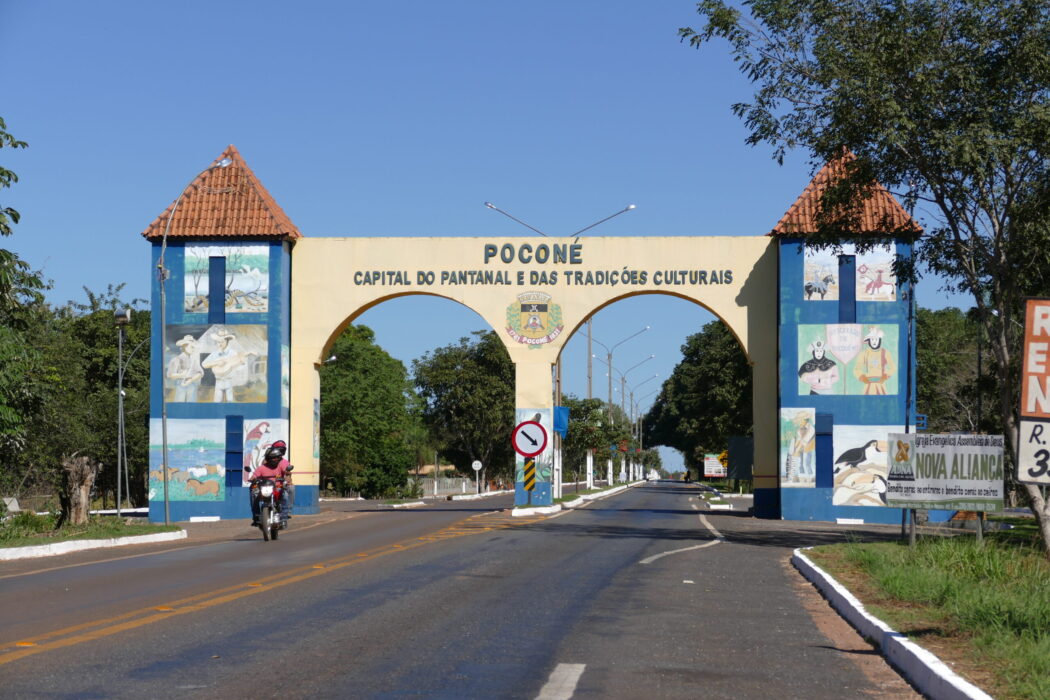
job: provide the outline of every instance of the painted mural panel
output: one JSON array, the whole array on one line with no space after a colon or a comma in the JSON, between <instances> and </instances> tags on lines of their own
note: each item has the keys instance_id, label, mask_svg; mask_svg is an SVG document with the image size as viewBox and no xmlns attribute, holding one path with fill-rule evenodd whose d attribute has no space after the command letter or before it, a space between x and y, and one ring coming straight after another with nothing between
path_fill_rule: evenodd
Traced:
<instances>
[{"instance_id":1,"label":"painted mural panel","mask_svg":"<svg viewBox=\"0 0 1050 700\"><path fill-rule=\"evenodd\" d=\"M264 245L200 245L185 247L184 266L184 280L185 312L207 312L209 288L209 257L224 257L226 270L224 295L226 312L268 312L269 258L269 247Z\"/></svg>"},{"instance_id":2,"label":"painted mural panel","mask_svg":"<svg viewBox=\"0 0 1050 700\"><path fill-rule=\"evenodd\" d=\"M225 419L168 419L168 501L220 501L224 500L225 472ZM149 500L162 500L164 491L163 480L163 444L161 419L150 419L150 449Z\"/></svg>"},{"instance_id":3,"label":"painted mural panel","mask_svg":"<svg viewBox=\"0 0 1050 700\"><path fill-rule=\"evenodd\" d=\"M839 252L832 249L818 250L807 247L804 256L804 298L809 301L838 300L840 296L838 255L843 254L856 256L856 300L861 301L895 301L897 285L893 267L895 254L891 246L881 246L862 254L857 254L854 244L844 244Z\"/></svg>"},{"instance_id":4,"label":"painted mural panel","mask_svg":"<svg viewBox=\"0 0 1050 700\"><path fill-rule=\"evenodd\" d=\"M243 480L243 485L247 487L252 471L262 463L266 451L276 440L282 440L287 444L289 440L288 433L288 421L284 419L246 419L243 424L244 441L243 446L243 467L245 468Z\"/></svg>"},{"instance_id":5,"label":"painted mural panel","mask_svg":"<svg viewBox=\"0 0 1050 700\"><path fill-rule=\"evenodd\" d=\"M780 408L780 485L786 488L811 488L815 486L816 477L815 458L816 437L815 422L815 408Z\"/></svg>"},{"instance_id":6,"label":"painted mural panel","mask_svg":"<svg viewBox=\"0 0 1050 700\"><path fill-rule=\"evenodd\" d=\"M267 329L265 325L216 325L169 325L166 330L164 391L166 401L173 403L261 403L267 400Z\"/></svg>"},{"instance_id":7,"label":"painted mural panel","mask_svg":"<svg viewBox=\"0 0 1050 700\"><path fill-rule=\"evenodd\" d=\"M799 395L896 395L899 391L898 350L899 346L899 327L895 324L799 324L798 329Z\"/></svg>"},{"instance_id":8,"label":"painted mural panel","mask_svg":"<svg viewBox=\"0 0 1050 700\"><path fill-rule=\"evenodd\" d=\"M902 426L855 426L843 425L833 427L833 452L835 456L834 468L833 504L843 506L885 506L889 467L888 450L888 433L904 431Z\"/></svg>"}]
</instances>

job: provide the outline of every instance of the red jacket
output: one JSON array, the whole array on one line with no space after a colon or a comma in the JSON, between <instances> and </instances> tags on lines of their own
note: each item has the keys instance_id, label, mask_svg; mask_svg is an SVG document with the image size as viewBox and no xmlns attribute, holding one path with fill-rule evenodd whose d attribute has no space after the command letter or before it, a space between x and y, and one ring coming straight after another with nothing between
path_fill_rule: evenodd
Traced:
<instances>
[{"instance_id":1,"label":"red jacket","mask_svg":"<svg viewBox=\"0 0 1050 700\"><path fill-rule=\"evenodd\" d=\"M251 474L251 479L253 480L264 478L283 478L286 484L291 484L291 474L289 470L291 466L288 460L282 458L276 467L270 467L265 462L256 468Z\"/></svg>"}]
</instances>

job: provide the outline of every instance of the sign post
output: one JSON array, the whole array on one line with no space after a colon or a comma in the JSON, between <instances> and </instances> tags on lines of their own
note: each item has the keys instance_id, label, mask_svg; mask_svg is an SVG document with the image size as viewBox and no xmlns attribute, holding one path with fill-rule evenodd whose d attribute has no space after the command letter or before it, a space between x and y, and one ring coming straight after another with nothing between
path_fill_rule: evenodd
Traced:
<instances>
[{"instance_id":1,"label":"sign post","mask_svg":"<svg viewBox=\"0 0 1050 700\"><path fill-rule=\"evenodd\" d=\"M536 462L534 458L546 449L548 440L546 429L538 421L524 421L516 426L512 434L512 446L516 452L525 458L523 480L524 488L528 494L528 499L530 506L532 493L535 489L536 477Z\"/></svg>"},{"instance_id":2,"label":"sign post","mask_svg":"<svg viewBox=\"0 0 1050 700\"><path fill-rule=\"evenodd\" d=\"M1050 485L1050 299L1046 298L1026 298L1025 314L1020 415L1018 435L1018 452L1016 477L1019 482Z\"/></svg>"},{"instance_id":3,"label":"sign post","mask_svg":"<svg viewBox=\"0 0 1050 700\"><path fill-rule=\"evenodd\" d=\"M478 460L474 460L471 465L473 470L475 471L476 487L476 493L480 496L480 472L482 468L482 463Z\"/></svg>"}]
</instances>

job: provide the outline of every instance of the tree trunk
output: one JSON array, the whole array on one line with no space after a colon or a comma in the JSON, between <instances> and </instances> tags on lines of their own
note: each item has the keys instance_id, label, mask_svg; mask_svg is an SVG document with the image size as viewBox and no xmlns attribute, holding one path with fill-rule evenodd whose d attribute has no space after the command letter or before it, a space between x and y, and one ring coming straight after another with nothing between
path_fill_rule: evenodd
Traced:
<instances>
[{"instance_id":1,"label":"tree trunk","mask_svg":"<svg viewBox=\"0 0 1050 700\"><path fill-rule=\"evenodd\" d=\"M91 502L91 493L101 465L91 457L74 454L63 459L64 481L64 489L61 497L62 505L61 522L76 525L85 524L88 520Z\"/></svg>"}]
</instances>

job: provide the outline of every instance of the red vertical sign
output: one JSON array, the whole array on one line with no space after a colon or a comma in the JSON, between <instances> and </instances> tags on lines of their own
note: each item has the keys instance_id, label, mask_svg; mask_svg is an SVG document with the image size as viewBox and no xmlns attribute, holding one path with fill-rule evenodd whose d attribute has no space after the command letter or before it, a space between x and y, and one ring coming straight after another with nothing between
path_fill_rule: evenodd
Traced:
<instances>
[{"instance_id":1,"label":"red vertical sign","mask_svg":"<svg viewBox=\"0 0 1050 700\"><path fill-rule=\"evenodd\" d=\"M1020 482L1050 484L1050 298L1031 298L1026 300L1025 315L1018 455L1017 466L1017 478Z\"/></svg>"}]
</instances>

